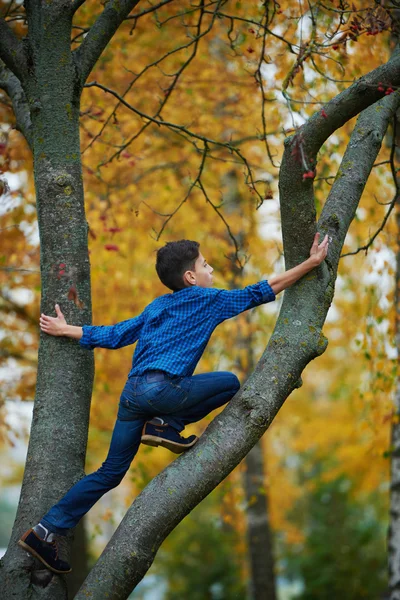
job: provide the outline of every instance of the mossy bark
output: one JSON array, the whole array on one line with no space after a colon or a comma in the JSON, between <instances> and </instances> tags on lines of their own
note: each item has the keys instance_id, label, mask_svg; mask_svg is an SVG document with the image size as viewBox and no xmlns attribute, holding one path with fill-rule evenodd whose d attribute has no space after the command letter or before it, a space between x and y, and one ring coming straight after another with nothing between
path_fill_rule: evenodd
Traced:
<instances>
[{"instance_id":1,"label":"mossy bark","mask_svg":"<svg viewBox=\"0 0 400 600\"><path fill-rule=\"evenodd\" d=\"M27 5L27 13L30 21L29 36L26 45L28 73L22 82L30 113L30 126L41 250L42 312L54 315L54 304L59 303L68 321L77 324L91 323L90 271L80 154L79 117L80 88L77 70L70 48L71 14L65 1L56 14L51 3L39 13ZM40 339L38 374L30 441L19 506L8 550L2 561L0 596L5 599L34 597L49 600L68 598L64 580L43 570L33 558L16 545L19 536L28 528L38 522L43 515L84 473L91 391L94 371L93 354L80 348L76 341L43 335Z\"/></svg>"}]
</instances>

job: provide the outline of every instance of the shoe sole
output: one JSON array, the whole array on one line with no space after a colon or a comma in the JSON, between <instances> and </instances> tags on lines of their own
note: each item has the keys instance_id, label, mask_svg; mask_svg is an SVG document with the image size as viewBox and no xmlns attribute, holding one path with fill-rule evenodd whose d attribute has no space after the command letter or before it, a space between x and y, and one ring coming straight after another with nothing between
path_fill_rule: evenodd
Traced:
<instances>
[{"instance_id":1,"label":"shoe sole","mask_svg":"<svg viewBox=\"0 0 400 600\"><path fill-rule=\"evenodd\" d=\"M20 546L38 559L51 571L58 574L65 574L69 573L73 570L71 568L67 571L61 571L56 569L48 564L36 551L24 542L20 540L16 543Z\"/></svg>"},{"instance_id":2,"label":"shoe sole","mask_svg":"<svg viewBox=\"0 0 400 600\"><path fill-rule=\"evenodd\" d=\"M195 437L197 438L189 444L180 444L176 442L169 441L159 437L146 434L142 436L141 441L143 444L155 447L162 446L175 453L179 454L190 448L197 442L199 438Z\"/></svg>"}]
</instances>

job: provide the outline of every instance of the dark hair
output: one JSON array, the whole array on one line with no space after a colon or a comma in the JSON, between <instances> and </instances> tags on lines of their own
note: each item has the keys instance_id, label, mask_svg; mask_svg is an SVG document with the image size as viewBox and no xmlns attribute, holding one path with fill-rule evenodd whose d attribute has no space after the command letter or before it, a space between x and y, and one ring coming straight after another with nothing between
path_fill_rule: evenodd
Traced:
<instances>
[{"instance_id":1,"label":"dark hair","mask_svg":"<svg viewBox=\"0 0 400 600\"><path fill-rule=\"evenodd\" d=\"M177 291L186 287L183 280L183 274L188 270L194 270L195 262L199 255L199 243L194 241L186 240L181 240L173 242L169 242L157 251L156 270L159 277L162 283L173 291Z\"/></svg>"}]
</instances>

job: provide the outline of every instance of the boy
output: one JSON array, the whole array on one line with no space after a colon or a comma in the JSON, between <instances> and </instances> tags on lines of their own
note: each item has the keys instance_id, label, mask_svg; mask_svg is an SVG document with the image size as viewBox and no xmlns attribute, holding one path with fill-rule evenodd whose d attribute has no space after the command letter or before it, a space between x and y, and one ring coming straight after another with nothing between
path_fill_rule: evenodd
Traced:
<instances>
[{"instance_id":1,"label":"boy","mask_svg":"<svg viewBox=\"0 0 400 600\"><path fill-rule=\"evenodd\" d=\"M199 251L199 243L187 240L168 243L157 252L156 270L161 280L174 293L164 295L152 301L139 316L112 326L73 326L67 324L59 306L55 305L57 317L40 315L40 330L50 335L76 338L82 347L89 349L100 347L116 349L138 341L128 379L121 395L118 414L107 458L98 471L83 478L31 529L26 532L19 541L19 545L39 559L47 568L56 573L67 573L71 571L70 566L58 557L58 548L53 535L66 535L69 529L73 528L102 495L119 484L129 467L141 442L153 446L163 446L176 453L180 453L192 447L199 439L193 435L186 439L180 435L186 424L198 421L230 400L240 387L237 377L229 371L192 375L214 329L219 323L246 310L275 299L275 295L295 282L322 262L328 252L328 236L318 245L320 234L316 233L309 259L292 269L267 281L263 281L239 290L213 289L213 270Z\"/></svg>"}]
</instances>

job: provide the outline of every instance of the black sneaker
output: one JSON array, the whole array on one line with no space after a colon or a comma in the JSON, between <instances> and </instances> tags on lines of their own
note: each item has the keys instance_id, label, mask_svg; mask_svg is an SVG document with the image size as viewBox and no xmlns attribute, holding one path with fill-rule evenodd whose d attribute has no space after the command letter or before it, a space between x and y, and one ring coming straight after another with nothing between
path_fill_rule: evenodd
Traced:
<instances>
[{"instance_id":1,"label":"black sneaker","mask_svg":"<svg viewBox=\"0 0 400 600\"><path fill-rule=\"evenodd\" d=\"M68 563L58 558L58 545L54 540L50 542L42 540L33 529L29 529L21 538L18 543L21 547L37 558L50 570L55 573L62 574L69 573L72 569Z\"/></svg>"},{"instance_id":2,"label":"black sneaker","mask_svg":"<svg viewBox=\"0 0 400 600\"><path fill-rule=\"evenodd\" d=\"M193 446L198 441L198 437L194 435L184 439L177 431L167 424L154 424L150 422L147 422L144 427L142 433L141 442L147 445L154 446L162 446L177 454L181 453Z\"/></svg>"}]
</instances>

